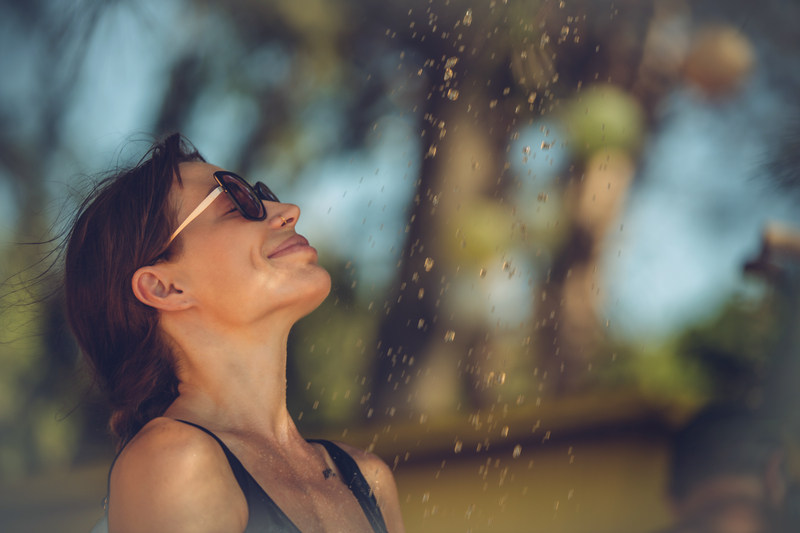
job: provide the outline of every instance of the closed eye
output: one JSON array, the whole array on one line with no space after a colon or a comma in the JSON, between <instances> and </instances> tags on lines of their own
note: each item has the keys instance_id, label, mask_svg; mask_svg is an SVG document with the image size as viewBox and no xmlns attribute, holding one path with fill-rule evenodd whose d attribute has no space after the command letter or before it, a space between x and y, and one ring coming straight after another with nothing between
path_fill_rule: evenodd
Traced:
<instances>
[{"instance_id":1,"label":"closed eye","mask_svg":"<svg viewBox=\"0 0 800 533\"><path fill-rule=\"evenodd\" d=\"M226 202L230 207L231 208L224 212L225 213L221 216L226 216L234 212L238 211L235 205L231 200L226 198Z\"/></svg>"}]
</instances>

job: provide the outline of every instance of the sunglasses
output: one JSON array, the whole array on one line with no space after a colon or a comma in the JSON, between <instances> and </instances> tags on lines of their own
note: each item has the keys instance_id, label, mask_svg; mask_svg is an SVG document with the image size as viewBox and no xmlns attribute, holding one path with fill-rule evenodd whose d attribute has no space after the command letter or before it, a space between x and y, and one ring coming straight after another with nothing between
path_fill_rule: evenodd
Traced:
<instances>
[{"instance_id":1,"label":"sunglasses","mask_svg":"<svg viewBox=\"0 0 800 533\"><path fill-rule=\"evenodd\" d=\"M235 207L245 219L254 221L263 220L267 217L267 211L261 200L273 202L279 202L277 197L263 182L257 182L255 188L238 175L227 171L217 171L213 175L218 185L190 214L171 236L168 244L193 220L199 216L213 201L219 194L224 192L229 198Z\"/></svg>"}]
</instances>

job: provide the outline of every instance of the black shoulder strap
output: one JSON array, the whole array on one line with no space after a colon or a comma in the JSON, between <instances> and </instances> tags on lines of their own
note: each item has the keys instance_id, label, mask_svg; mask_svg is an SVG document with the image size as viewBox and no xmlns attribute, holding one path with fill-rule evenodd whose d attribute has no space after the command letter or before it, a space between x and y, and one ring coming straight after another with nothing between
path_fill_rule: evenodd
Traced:
<instances>
[{"instance_id":1,"label":"black shoulder strap","mask_svg":"<svg viewBox=\"0 0 800 533\"><path fill-rule=\"evenodd\" d=\"M246 498L248 495L248 486L246 482L247 475L246 471L241 463L218 437L210 431L199 425L183 420L176 420L201 430L209 435L216 440L224 452L230 464L232 470ZM107 513L108 502L110 491L110 481L113 468L120 455L128 443L126 443L123 447L117 454L111 464L109 471L107 483L107 492L104 500L103 505Z\"/></svg>"},{"instance_id":2,"label":"black shoulder strap","mask_svg":"<svg viewBox=\"0 0 800 533\"><path fill-rule=\"evenodd\" d=\"M197 424L183 420L177 419L176 420L201 430L209 435L216 440L224 452L233 473L245 497L249 501L249 494L248 473L244 467L238 459L216 435L207 429Z\"/></svg>"},{"instance_id":3,"label":"black shoulder strap","mask_svg":"<svg viewBox=\"0 0 800 533\"><path fill-rule=\"evenodd\" d=\"M241 463L218 437L210 431L199 425L183 420L176 420L201 430L209 435L216 440L224 452L237 481L246 498L249 498L249 486L247 482L247 472ZM107 517L108 507L108 503L110 495L110 485L111 473L116 462L123 449L128 444L127 442L113 460L109 470L107 485L107 492L103 504L104 509Z\"/></svg>"},{"instance_id":4,"label":"black shoulder strap","mask_svg":"<svg viewBox=\"0 0 800 533\"><path fill-rule=\"evenodd\" d=\"M360 504L375 533L388 533L385 522L373 492L354 459L338 446L327 440L312 440L307 441L322 444L343 476L345 482Z\"/></svg>"}]
</instances>

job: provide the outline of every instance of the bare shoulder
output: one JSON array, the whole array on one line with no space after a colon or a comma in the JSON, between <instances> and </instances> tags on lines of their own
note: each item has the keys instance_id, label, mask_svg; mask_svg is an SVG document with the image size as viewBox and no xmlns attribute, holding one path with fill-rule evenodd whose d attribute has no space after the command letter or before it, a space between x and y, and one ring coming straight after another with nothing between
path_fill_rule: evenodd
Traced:
<instances>
[{"instance_id":1,"label":"bare shoulder","mask_svg":"<svg viewBox=\"0 0 800 533\"><path fill-rule=\"evenodd\" d=\"M337 441L331 441L354 459L376 497L380 508L390 533L401 533L405 531L403 524L397 488L391 468L379 456L345 443Z\"/></svg>"},{"instance_id":2,"label":"bare shoulder","mask_svg":"<svg viewBox=\"0 0 800 533\"><path fill-rule=\"evenodd\" d=\"M370 481L372 477L381 473L391 475L391 470L387 464L379 457L371 453L351 445L338 441L330 441L350 455L356 462L363 475Z\"/></svg>"},{"instance_id":3,"label":"bare shoulder","mask_svg":"<svg viewBox=\"0 0 800 533\"><path fill-rule=\"evenodd\" d=\"M243 531L247 522L247 503L230 468L223 450L211 436L196 428L168 418L157 418L150 422L132 439L119 456L112 471L109 501L109 528L111 533L124 533L130 531L196 531L200 532Z\"/></svg>"}]
</instances>

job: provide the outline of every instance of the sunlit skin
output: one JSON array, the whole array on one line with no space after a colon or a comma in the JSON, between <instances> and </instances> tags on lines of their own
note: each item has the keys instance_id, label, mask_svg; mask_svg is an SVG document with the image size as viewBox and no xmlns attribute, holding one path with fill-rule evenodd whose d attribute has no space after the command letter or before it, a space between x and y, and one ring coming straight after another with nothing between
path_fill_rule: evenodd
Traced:
<instances>
[{"instance_id":1,"label":"sunlit skin","mask_svg":"<svg viewBox=\"0 0 800 533\"><path fill-rule=\"evenodd\" d=\"M176 260L139 269L131 279L135 297L160 311L160 326L178 352L179 396L162 417L149 422L122 451L112 472L109 506L110 533L163 532L227 533L244 531L248 518L248 506L221 448L210 436L175 419L181 419L204 426L220 437L275 502L303 532L369 532L373 531L358 503L322 446L304 441L286 409L286 352L289 330L296 321L316 308L330 292L330 275L317 264L317 251L301 241L275 255L277 249L295 235L300 209L292 204L264 202L268 215L264 221L247 221L237 211L224 193L181 232L182 252ZM390 468L375 456L343 443L336 443L355 459L377 498L390 532L403 532L397 492ZM203 163L184 163L180 166L183 188L174 183L170 197L178 208L177 219L181 223L216 184L212 173L220 168ZM337 475L327 480L322 472L331 467Z\"/></svg>"}]
</instances>

